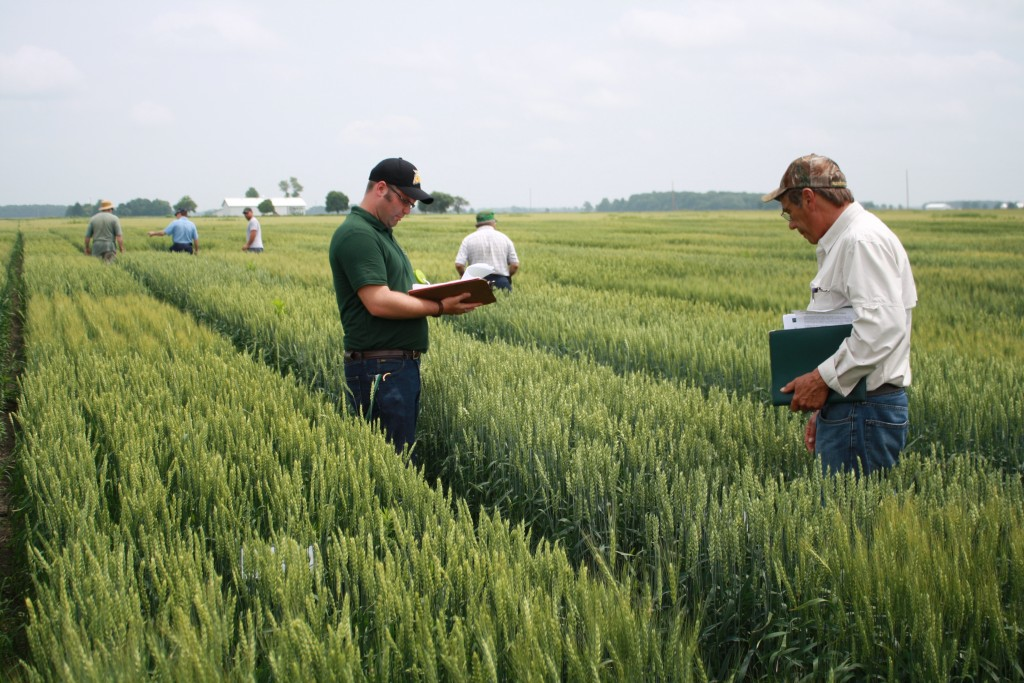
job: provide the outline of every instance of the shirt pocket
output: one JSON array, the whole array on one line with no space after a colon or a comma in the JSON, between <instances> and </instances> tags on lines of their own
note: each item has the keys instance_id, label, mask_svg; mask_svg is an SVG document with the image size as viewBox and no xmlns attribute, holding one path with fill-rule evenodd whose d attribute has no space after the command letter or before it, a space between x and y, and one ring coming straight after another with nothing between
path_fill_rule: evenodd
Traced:
<instances>
[{"instance_id":1,"label":"shirt pocket","mask_svg":"<svg viewBox=\"0 0 1024 683\"><path fill-rule=\"evenodd\" d=\"M823 312L832 311L851 305L844 292L836 290L831 282L821 282L813 281L811 284L811 299L807 310Z\"/></svg>"}]
</instances>

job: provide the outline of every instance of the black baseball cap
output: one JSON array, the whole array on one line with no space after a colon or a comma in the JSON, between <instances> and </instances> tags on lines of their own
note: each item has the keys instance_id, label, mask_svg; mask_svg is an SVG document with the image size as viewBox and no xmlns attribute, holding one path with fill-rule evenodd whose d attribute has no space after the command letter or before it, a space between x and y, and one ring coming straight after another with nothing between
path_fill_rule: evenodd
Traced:
<instances>
[{"instance_id":1,"label":"black baseball cap","mask_svg":"<svg viewBox=\"0 0 1024 683\"><path fill-rule=\"evenodd\" d=\"M370 173L369 180L375 182L383 181L398 188L408 196L425 204L433 203L433 197L423 190L420 185L421 181L419 172L413 164L401 158L388 158L377 164Z\"/></svg>"}]
</instances>

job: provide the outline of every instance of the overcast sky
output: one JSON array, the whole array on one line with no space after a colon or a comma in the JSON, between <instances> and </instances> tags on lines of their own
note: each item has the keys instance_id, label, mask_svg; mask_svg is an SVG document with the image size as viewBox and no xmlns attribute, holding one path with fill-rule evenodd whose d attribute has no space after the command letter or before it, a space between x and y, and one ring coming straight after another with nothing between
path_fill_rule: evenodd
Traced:
<instances>
[{"instance_id":1,"label":"overcast sky","mask_svg":"<svg viewBox=\"0 0 1024 683\"><path fill-rule=\"evenodd\" d=\"M685 2L582 0L363 2L324 0L147 3L136 0L55 1L3 2L0 24L0 205L162 199L173 202L188 194L206 211L253 186L265 196L279 196L278 181L295 176L309 205L322 205L327 191L340 189L358 204L371 166L384 157L401 156L419 166L425 188L462 196L474 207L572 207L654 190L768 192L793 158L812 151L833 157L842 167L858 200L897 205L941 201L975 199L1024 200L1024 3L1020 0L773 0Z\"/></svg>"}]
</instances>

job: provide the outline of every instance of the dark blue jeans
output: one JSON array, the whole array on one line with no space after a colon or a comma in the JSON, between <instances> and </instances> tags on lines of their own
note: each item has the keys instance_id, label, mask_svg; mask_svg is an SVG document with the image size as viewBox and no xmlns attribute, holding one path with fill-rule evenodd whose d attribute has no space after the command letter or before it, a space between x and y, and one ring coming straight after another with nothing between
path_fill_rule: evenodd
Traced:
<instances>
[{"instance_id":1,"label":"dark blue jeans","mask_svg":"<svg viewBox=\"0 0 1024 683\"><path fill-rule=\"evenodd\" d=\"M349 408L356 414L364 416L368 421L376 421L398 453L411 446L415 440L421 385L419 359L399 360L376 359L346 362L344 367L348 392Z\"/></svg>"},{"instance_id":2,"label":"dark blue jeans","mask_svg":"<svg viewBox=\"0 0 1024 683\"><path fill-rule=\"evenodd\" d=\"M512 282L510 277L502 275L492 274L485 277L486 280L491 283L492 289L500 289L512 292Z\"/></svg>"},{"instance_id":3,"label":"dark blue jeans","mask_svg":"<svg viewBox=\"0 0 1024 683\"><path fill-rule=\"evenodd\" d=\"M892 467L898 462L900 453L906 444L909 428L908 398L904 389L893 393L869 398L863 402L826 404L818 415L816 429L816 450L821 459L824 473L853 471L864 474Z\"/></svg>"}]
</instances>

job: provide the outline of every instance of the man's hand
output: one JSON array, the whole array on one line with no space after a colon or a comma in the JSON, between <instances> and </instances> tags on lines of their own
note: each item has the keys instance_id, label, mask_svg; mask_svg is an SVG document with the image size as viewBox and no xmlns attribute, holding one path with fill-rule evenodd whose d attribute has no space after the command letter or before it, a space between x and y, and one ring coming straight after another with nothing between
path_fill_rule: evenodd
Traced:
<instances>
[{"instance_id":1,"label":"man's hand","mask_svg":"<svg viewBox=\"0 0 1024 683\"><path fill-rule=\"evenodd\" d=\"M365 285L357 290L357 294L367 311L375 317L398 320L420 318L437 314L437 302L417 298L402 292L389 289L386 285ZM467 291L455 296L446 298L441 301L444 315L459 315L475 309L481 304L462 301L472 295Z\"/></svg>"},{"instance_id":2,"label":"man's hand","mask_svg":"<svg viewBox=\"0 0 1024 683\"><path fill-rule=\"evenodd\" d=\"M821 376L818 370L814 370L796 378L780 389L784 393L794 393L790 406L792 412L806 412L820 409L825 403L828 397L829 388Z\"/></svg>"},{"instance_id":3,"label":"man's hand","mask_svg":"<svg viewBox=\"0 0 1024 683\"><path fill-rule=\"evenodd\" d=\"M449 315L460 315L470 311L478 307L483 304L477 303L463 303L463 300L471 296L471 292L464 292L462 293L442 300L444 314Z\"/></svg>"},{"instance_id":4,"label":"man's hand","mask_svg":"<svg viewBox=\"0 0 1024 683\"><path fill-rule=\"evenodd\" d=\"M805 429L805 445L809 453L815 454L816 438L816 421L819 414L816 410L815 412L811 414Z\"/></svg>"}]
</instances>

